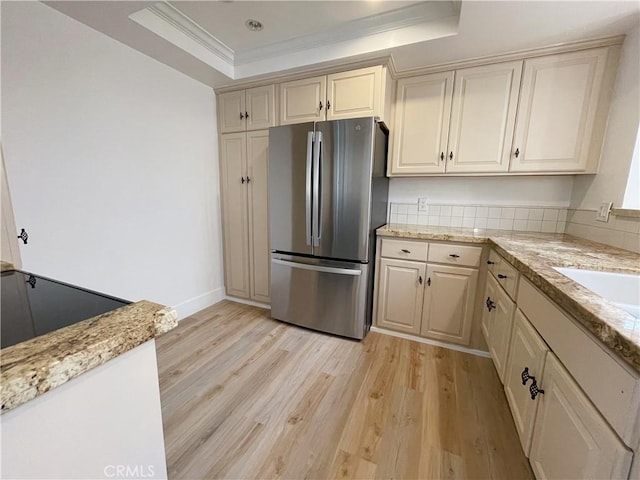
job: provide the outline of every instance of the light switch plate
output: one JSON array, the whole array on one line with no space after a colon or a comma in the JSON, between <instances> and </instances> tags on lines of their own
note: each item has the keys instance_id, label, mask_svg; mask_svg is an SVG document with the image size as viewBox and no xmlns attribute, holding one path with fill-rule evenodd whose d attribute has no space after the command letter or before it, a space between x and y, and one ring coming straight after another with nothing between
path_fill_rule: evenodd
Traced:
<instances>
[{"instance_id":1,"label":"light switch plate","mask_svg":"<svg viewBox=\"0 0 640 480\"><path fill-rule=\"evenodd\" d=\"M426 198L423 197L418 199L418 211L421 212L426 212L427 210L428 203L427 202L427 198Z\"/></svg>"},{"instance_id":2,"label":"light switch plate","mask_svg":"<svg viewBox=\"0 0 640 480\"><path fill-rule=\"evenodd\" d=\"M608 222L612 206L612 202L603 202L600 206L596 215L596 220L599 221L604 222Z\"/></svg>"}]
</instances>

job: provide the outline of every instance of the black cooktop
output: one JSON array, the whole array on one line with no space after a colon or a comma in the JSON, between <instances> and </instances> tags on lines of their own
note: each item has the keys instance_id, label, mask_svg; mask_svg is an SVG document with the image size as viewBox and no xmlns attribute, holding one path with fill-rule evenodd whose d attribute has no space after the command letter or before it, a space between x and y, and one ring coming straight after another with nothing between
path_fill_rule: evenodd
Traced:
<instances>
[{"instance_id":1,"label":"black cooktop","mask_svg":"<svg viewBox=\"0 0 640 480\"><path fill-rule=\"evenodd\" d=\"M0 283L1 290L0 305L0 337L1 349L10 346L127 305L131 302L99 293L23 271L11 270L2 273Z\"/></svg>"}]
</instances>

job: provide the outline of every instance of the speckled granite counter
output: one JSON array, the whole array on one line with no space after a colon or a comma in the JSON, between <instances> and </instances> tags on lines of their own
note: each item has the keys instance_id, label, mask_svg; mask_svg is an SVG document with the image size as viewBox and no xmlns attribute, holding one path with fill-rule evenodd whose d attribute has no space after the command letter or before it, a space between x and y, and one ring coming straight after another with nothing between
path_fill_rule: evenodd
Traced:
<instances>
[{"instance_id":1,"label":"speckled granite counter","mask_svg":"<svg viewBox=\"0 0 640 480\"><path fill-rule=\"evenodd\" d=\"M439 227L411 226L390 224L377 229L378 236L475 243L487 243L519 270L521 274L575 318L600 341L640 373L640 320L553 269L553 267L571 267L592 270L631 273L640 273L640 254L564 234L548 234Z\"/></svg>"},{"instance_id":2,"label":"speckled granite counter","mask_svg":"<svg viewBox=\"0 0 640 480\"><path fill-rule=\"evenodd\" d=\"M1 411L5 412L63 384L77 376L106 362L174 328L177 324L177 316L175 310L158 304L143 300L12 346L0 350L0 387Z\"/></svg>"}]
</instances>

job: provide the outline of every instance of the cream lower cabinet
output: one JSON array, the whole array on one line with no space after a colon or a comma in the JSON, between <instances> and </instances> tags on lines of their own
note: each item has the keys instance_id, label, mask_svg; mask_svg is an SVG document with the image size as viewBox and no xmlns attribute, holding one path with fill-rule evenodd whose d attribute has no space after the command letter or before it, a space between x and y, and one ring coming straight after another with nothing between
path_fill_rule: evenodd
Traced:
<instances>
[{"instance_id":1,"label":"cream lower cabinet","mask_svg":"<svg viewBox=\"0 0 640 480\"><path fill-rule=\"evenodd\" d=\"M628 479L632 454L619 439L553 353L548 353L545 364L544 379L540 388L544 387L537 413L530 455L530 462L537 479L567 479L571 478L598 479Z\"/></svg>"},{"instance_id":2,"label":"cream lower cabinet","mask_svg":"<svg viewBox=\"0 0 640 480\"><path fill-rule=\"evenodd\" d=\"M486 341L497 372L500 379L504 382L504 377L513 322L513 316L515 304L509 297L492 275L489 275L487 280L485 308L486 314L483 324L487 322L486 334Z\"/></svg>"},{"instance_id":3,"label":"cream lower cabinet","mask_svg":"<svg viewBox=\"0 0 640 480\"><path fill-rule=\"evenodd\" d=\"M505 392L524 453L528 458L530 449L535 418L540 400L539 396L532 400L529 388L532 382L528 377L535 378L538 384L544 383L543 373L546 356L549 348L525 317L520 310L516 310L509 351L510 353L503 380Z\"/></svg>"},{"instance_id":4,"label":"cream lower cabinet","mask_svg":"<svg viewBox=\"0 0 640 480\"><path fill-rule=\"evenodd\" d=\"M469 346L472 329L478 273L478 268L482 247L443 243L430 243L410 240L382 239L377 274L377 291L376 326L416 335L440 341Z\"/></svg>"},{"instance_id":5,"label":"cream lower cabinet","mask_svg":"<svg viewBox=\"0 0 640 480\"><path fill-rule=\"evenodd\" d=\"M269 303L270 299L270 269L268 215L268 130L254 132L225 134L220 136L220 152L224 254L225 287L228 295Z\"/></svg>"},{"instance_id":6,"label":"cream lower cabinet","mask_svg":"<svg viewBox=\"0 0 640 480\"><path fill-rule=\"evenodd\" d=\"M381 326L413 334L420 334L420 329L424 290L423 286L425 275L426 264L419 262L382 258L379 264L379 284L377 324Z\"/></svg>"},{"instance_id":7,"label":"cream lower cabinet","mask_svg":"<svg viewBox=\"0 0 640 480\"><path fill-rule=\"evenodd\" d=\"M442 341L464 345L468 345L470 338L478 273L477 269L429 264L427 268L427 277L421 328L420 332L422 336Z\"/></svg>"}]
</instances>

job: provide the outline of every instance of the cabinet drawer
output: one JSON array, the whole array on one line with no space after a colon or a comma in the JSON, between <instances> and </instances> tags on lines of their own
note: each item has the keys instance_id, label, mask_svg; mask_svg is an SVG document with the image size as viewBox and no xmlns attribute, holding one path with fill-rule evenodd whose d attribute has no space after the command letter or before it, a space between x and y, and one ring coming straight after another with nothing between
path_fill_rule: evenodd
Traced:
<instances>
[{"instance_id":1,"label":"cabinet drawer","mask_svg":"<svg viewBox=\"0 0 640 480\"><path fill-rule=\"evenodd\" d=\"M428 243L405 240L400 240L382 239L381 256L384 257L411 260L427 262Z\"/></svg>"},{"instance_id":2,"label":"cabinet drawer","mask_svg":"<svg viewBox=\"0 0 640 480\"><path fill-rule=\"evenodd\" d=\"M519 273L515 267L514 267L493 250L492 250L489 257L488 268L491 273L511 298L515 300L517 293Z\"/></svg>"},{"instance_id":3,"label":"cabinet drawer","mask_svg":"<svg viewBox=\"0 0 640 480\"><path fill-rule=\"evenodd\" d=\"M478 267L482 251L482 247L469 246L450 244L445 244L431 243L428 254L428 261L432 262L463 266Z\"/></svg>"},{"instance_id":4,"label":"cabinet drawer","mask_svg":"<svg viewBox=\"0 0 640 480\"><path fill-rule=\"evenodd\" d=\"M527 280L523 279L519 288L517 304L522 311L587 395L618 434L628 443L639 434L633 431L638 413L638 379L636 375L609 355L601 345L579 326L557 306Z\"/></svg>"}]
</instances>

